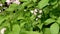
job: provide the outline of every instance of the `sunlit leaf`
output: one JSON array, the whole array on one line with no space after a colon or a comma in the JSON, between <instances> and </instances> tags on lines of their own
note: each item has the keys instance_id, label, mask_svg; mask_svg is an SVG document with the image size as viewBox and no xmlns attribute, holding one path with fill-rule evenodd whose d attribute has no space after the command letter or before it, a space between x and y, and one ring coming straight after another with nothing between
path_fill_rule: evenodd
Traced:
<instances>
[{"instance_id":1,"label":"sunlit leaf","mask_svg":"<svg viewBox=\"0 0 60 34\"><path fill-rule=\"evenodd\" d=\"M46 6L48 5L49 0L41 0L38 4L38 8L41 9Z\"/></svg>"},{"instance_id":2,"label":"sunlit leaf","mask_svg":"<svg viewBox=\"0 0 60 34\"><path fill-rule=\"evenodd\" d=\"M51 25L50 28L51 34L58 34L59 32L59 25L56 23L55 23Z\"/></svg>"}]
</instances>

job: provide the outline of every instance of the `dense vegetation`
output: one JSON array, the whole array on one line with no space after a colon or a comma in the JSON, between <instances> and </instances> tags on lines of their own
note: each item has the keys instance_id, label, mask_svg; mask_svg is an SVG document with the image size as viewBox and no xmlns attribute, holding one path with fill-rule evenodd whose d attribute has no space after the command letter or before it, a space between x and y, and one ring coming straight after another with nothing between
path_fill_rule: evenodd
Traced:
<instances>
[{"instance_id":1,"label":"dense vegetation","mask_svg":"<svg viewBox=\"0 0 60 34\"><path fill-rule=\"evenodd\" d=\"M0 0L0 4L3 4L2 6L0 6L0 31L2 28L6 28L5 32L4 32L5 34L60 34L60 0L20 0L20 4L18 5L13 3L11 4L9 6L6 4L6 0ZM36 15L32 13L31 13L31 10L34 10L37 9L38 12L36 12ZM39 13L39 11L42 11L42 13ZM5 9L4 9L5 8ZM40 16L39 15L40 15ZM39 17L38 16L39 16ZM40 17L40 18L39 17Z\"/></svg>"}]
</instances>

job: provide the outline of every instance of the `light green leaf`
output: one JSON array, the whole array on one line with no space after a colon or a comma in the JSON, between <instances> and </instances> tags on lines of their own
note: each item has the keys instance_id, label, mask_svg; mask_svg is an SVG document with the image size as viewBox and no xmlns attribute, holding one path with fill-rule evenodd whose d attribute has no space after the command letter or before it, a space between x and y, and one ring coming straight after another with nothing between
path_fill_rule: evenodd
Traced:
<instances>
[{"instance_id":1,"label":"light green leaf","mask_svg":"<svg viewBox=\"0 0 60 34\"><path fill-rule=\"evenodd\" d=\"M51 28L44 28L44 34L51 34L50 29Z\"/></svg>"},{"instance_id":2,"label":"light green leaf","mask_svg":"<svg viewBox=\"0 0 60 34\"><path fill-rule=\"evenodd\" d=\"M44 23L46 25L48 25L54 22L55 22L55 20L51 18L47 19Z\"/></svg>"},{"instance_id":3,"label":"light green leaf","mask_svg":"<svg viewBox=\"0 0 60 34\"><path fill-rule=\"evenodd\" d=\"M37 0L32 0L33 2L37 2Z\"/></svg>"},{"instance_id":4,"label":"light green leaf","mask_svg":"<svg viewBox=\"0 0 60 34\"><path fill-rule=\"evenodd\" d=\"M38 4L38 8L41 9L47 5L48 5L49 0L41 0Z\"/></svg>"},{"instance_id":5,"label":"light green leaf","mask_svg":"<svg viewBox=\"0 0 60 34\"><path fill-rule=\"evenodd\" d=\"M51 25L50 28L51 34L58 34L59 32L59 25L56 23L55 23Z\"/></svg>"},{"instance_id":6,"label":"light green leaf","mask_svg":"<svg viewBox=\"0 0 60 34\"><path fill-rule=\"evenodd\" d=\"M37 25L41 30L44 24L43 23L41 24Z\"/></svg>"},{"instance_id":7,"label":"light green leaf","mask_svg":"<svg viewBox=\"0 0 60 34\"><path fill-rule=\"evenodd\" d=\"M21 0L19 1L24 2L30 1L32 0Z\"/></svg>"},{"instance_id":8,"label":"light green leaf","mask_svg":"<svg viewBox=\"0 0 60 34\"><path fill-rule=\"evenodd\" d=\"M1 0L2 3L5 3L6 0Z\"/></svg>"},{"instance_id":9,"label":"light green leaf","mask_svg":"<svg viewBox=\"0 0 60 34\"><path fill-rule=\"evenodd\" d=\"M11 34L19 34L20 30L20 28L18 24L14 24L16 25L13 25ZM9 32L9 34L10 34L10 33Z\"/></svg>"},{"instance_id":10,"label":"light green leaf","mask_svg":"<svg viewBox=\"0 0 60 34\"><path fill-rule=\"evenodd\" d=\"M39 32L29 31L23 31L19 34L41 34Z\"/></svg>"},{"instance_id":11,"label":"light green leaf","mask_svg":"<svg viewBox=\"0 0 60 34\"><path fill-rule=\"evenodd\" d=\"M59 17L56 22L59 24L60 24L60 17Z\"/></svg>"},{"instance_id":12,"label":"light green leaf","mask_svg":"<svg viewBox=\"0 0 60 34\"><path fill-rule=\"evenodd\" d=\"M0 16L0 24L5 20L9 18L9 16Z\"/></svg>"},{"instance_id":13,"label":"light green leaf","mask_svg":"<svg viewBox=\"0 0 60 34\"><path fill-rule=\"evenodd\" d=\"M51 1L53 0L50 1L51 5L53 5L57 4L57 0L55 0Z\"/></svg>"},{"instance_id":14,"label":"light green leaf","mask_svg":"<svg viewBox=\"0 0 60 34\"><path fill-rule=\"evenodd\" d=\"M19 5L15 4L12 4L9 6L10 7L5 10L7 11L14 11L17 7Z\"/></svg>"}]
</instances>

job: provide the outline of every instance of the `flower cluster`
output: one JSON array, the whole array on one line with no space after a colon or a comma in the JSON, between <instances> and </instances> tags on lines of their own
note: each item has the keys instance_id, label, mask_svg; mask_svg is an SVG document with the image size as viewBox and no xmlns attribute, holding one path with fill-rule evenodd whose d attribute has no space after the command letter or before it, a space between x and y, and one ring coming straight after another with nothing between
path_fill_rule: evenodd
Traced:
<instances>
[{"instance_id":1,"label":"flower cluster","mask_svg":"<svg viewBox=\"0 0 60 34\"><path fill-rule=\"evenodd\" d=\"M8 6L9 5L12 3L15 3L19 5L20 4L19 0L6 0Z\"/></svg>"}]
</instances>

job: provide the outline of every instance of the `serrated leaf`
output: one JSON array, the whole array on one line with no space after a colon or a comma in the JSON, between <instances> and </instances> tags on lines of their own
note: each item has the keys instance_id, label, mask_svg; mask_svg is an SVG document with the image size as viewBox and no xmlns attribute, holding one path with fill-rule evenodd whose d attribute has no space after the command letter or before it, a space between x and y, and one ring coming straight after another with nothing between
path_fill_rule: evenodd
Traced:
<instances>
[{"instance_id":1,"label":"serrated leaf","mask_svg":"<svg viewBox=\"0 0 60 34\"><path fill-rule=\"evenodd\" d=\"M59 25L56 23L55 23L51 25L50 28L51 34L58 34L59 32Z\"/></svg>"},{"instance_id":2,"label":"serrated leaf","mask_svg":"<svg viewBox=\"0 0 60 34\"><path fill-rule=\"evenodd\" d=\"M38 4L38 8L41 9L47 5L48 5L49 0L41 0Z\"/></svg>"},{"instance_id":3,"label":"serrated leaf","mask_svg":"<svg viewBox=\"0 0 60 34\"><path fill-rule=\"evenodd\" d=\"M48 25L54 22L55 22L55 20L51 18L47 19L44 23L46 25Z\"/></svg>"}]
</instances>

